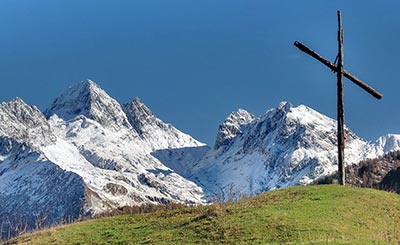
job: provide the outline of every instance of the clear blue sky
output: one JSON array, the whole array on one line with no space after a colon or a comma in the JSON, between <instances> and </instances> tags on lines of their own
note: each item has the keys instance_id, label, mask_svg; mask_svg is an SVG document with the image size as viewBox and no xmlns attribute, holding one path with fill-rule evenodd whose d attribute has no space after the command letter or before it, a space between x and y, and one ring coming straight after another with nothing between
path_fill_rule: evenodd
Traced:
<instances>
[{"instance_id":1,"label":"clear blue sky","mask_svg":"<svg viewBox=\"0 0 400 245\"><path fill-rule=\"evenodd\" d=\"M203 0L199 1L183 0L144 0L114 1L88 0L43 0L39 1L21 0L0 0L0 101L8 101L18 96L44 110L67 86L88 78L92 79L122 104L138 96L163 120L192 135L202 141L213 145L218 126L231 111L243 108L258 116L285 99L296 105L305 104L331 117L336 118L336 79L332 72L294 47L292 42L299 40L329 59L334 60L337 50L336 35L337 27L336 10L342 9L345 47L345 68L383 93L384 97L380 102L347 80L345 87L345 123L360 136L368 140L373 140L386 133L400 133L399 93L400 21L400 0L364 1L337 1L241 0Z\"/></svg>"}]
</instances>

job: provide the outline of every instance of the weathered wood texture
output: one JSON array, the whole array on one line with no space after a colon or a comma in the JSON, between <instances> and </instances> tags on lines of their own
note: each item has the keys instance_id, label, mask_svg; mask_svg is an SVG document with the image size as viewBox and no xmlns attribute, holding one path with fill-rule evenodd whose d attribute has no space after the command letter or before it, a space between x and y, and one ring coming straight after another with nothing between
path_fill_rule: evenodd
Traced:
<instances>
[{"instance_id":1,"label":"weathered wood texture","mask_svg":"<svg viewBox=\"0 0 400 245\"><path fill-rule=\"evenodd\" d=\"M343 33L341 21L341 14L339 10L338 13L338 62L336 71L337 75L337 115L338 121L337 119L338 131L337 135L338 145L338 180L340 185L345 185L345 178L344 155L344 97L343 74Z\"/></svg>"}]
</instances>

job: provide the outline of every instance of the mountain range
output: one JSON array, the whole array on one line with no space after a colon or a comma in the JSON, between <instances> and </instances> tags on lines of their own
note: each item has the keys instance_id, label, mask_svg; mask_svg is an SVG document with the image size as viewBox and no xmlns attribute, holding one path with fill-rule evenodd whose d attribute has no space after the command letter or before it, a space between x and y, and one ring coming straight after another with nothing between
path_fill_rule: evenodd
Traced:
<instances>
[{"instance_id":1,"label":"mountain range","mask_svg":"<svg viewBox=\"0 0 400 245\"><path fill-rule=\"evenodd\" d=\"M209 147L158 118L139 98L134 98L130 103L120 104L92 81L87 80L68 88L43 112L19 98L0 105L0 220L9 220L2 225L3 237L21 220L32 228L39 217L46 217L46 224L56 223L66 219L75 219L81 216L93 215L126 205L133 205L178 202L191 205L235 199L258 194L265 191L295 185L305 185L337 170L336 149L336 121L304 105L294 106L287 102L281 102L278 106L257 117L242 109L233 112L220 124L214 147ZM346 165L368 158L373 158L400 149L400 136L392 134L380 137L376 142L367 142L346 128L347 142L345 152Z\"/></svg>"}]
</instances>

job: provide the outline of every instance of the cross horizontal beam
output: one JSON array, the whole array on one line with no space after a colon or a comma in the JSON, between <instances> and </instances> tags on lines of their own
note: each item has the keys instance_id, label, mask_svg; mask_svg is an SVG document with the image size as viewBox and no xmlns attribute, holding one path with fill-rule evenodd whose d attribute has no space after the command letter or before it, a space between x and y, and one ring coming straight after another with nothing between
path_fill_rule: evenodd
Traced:
<instances>
[{"instance_id":1,"label":"cross horizontal beam","mask_svg":"<svg viewBox=\"0 0 400 245\"><path fill-rule=\"evenodd\" d=\"M338 70L337 66L314 51L297 41L296 42L295 40L294 45L302 51L308 54L322 63L328 67L335 72ZM353 75L351 74L347 71L343 69L343 75L350 80L362 88L377 99L381 99L383 95L379 92Z\"/></svg>"}]
</instances>

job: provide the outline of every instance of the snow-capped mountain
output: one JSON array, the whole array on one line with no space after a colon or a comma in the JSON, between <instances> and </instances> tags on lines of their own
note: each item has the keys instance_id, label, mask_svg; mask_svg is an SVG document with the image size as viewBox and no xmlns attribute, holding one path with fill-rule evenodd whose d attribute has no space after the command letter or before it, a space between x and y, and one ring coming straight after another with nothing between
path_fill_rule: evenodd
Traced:
<instances>
[{"instance_id":1,"label":"snow-capped mountain","mask_svg":"<svg viewBox=\"0 0 400 245\"><path fill-rule=\"evenodd\" d=\"M97 85L89 80L70 88L60 96L46 112L51 129L58 136L58 141L54 144L42 148L45 155L66 170L74 172L83 178L87 186L96 195L89 198L91 200L96 199L89 205L95 214L122 205L131 205L149 202L155 203L160 202L177 201L187 203L202 203L202 190L193 183L185 179L150 154L156 149L168 149L203 146L205 145L156 118L153 114L139 99L135 99L130 105L134 104L141 108L146 108L147 115L142 115L140 110L131 106L125 113L121 105ZM157 123L153 134L150 133L152 125L148 115L152 116L152 121ZM159 137L154 140L149 136L143 136L146 132L151 136L156 135Z\"/></svg>"},{"instance_id":2,"label":"snow-capped mountain","mask_svg":"<svg viewBox=\"0 0 400 245\"><path fill-rule=\"evenodd\" d=\"M209 152L193 169L191 178L199 180L199 184L209 191L210 196L217 195L221 198L228 199L257 194L261 192L273 189L302 184L308 184L319 178L337 170L337 150L336 121L323 115L312 109L303 105L293 106L287 102L281 102L278 107L268 111L257 119L250 113L242 109L232 113L220 126L214 150ZM355 163L363 159L376 157L390 151L399 149L400 143L400 135L391 135L379 138L374 144L365 141L346 128L347 139L345 153L345 164Z\"/></svg>"},{"instance_id":3,"label":"snow-capped mountain","mask_svg":"<svg viewBox=\"0 0 400 245\"><path fill-rule=\"evenodd\" d=\"M0 216L11 220L21 217L32 226L38 214L47 214L47 222L51 223L69 217L75 218L82 214L94 214L125 205L136 205L146 203L182 202L188 204L197 204L205 202L203 190L191 181L184 178L162 163L153 153L160 151L179 151L181 157L193 162L202 156L192 154L194 149L199 148L204 150L205 145L160 120L138 99L133 100L126 114L120 104L93 82L88 80L69 88L43 113L35 107L28 105L19 98L0 105Z\"/></svg>"},{"instance_id":4,"label":"snow-capped mountain","mask_svg":"<svg viewBox=\"0 0 400 245\"><path fill-rule=\"evenodd\" d=\"M242 109L232 112L220 126L213 149L158 118L138 97L123 106L92 81L88 80L70 87L57 98L44 113L34 106L27 105L22 99L17 98L10 102L0 104L0 221L10 220L2 229L4 233L12 226L22 221L33 227L36 219L45 216L47 225L64 219L100 213L116 207L149 203L179 202L189 204L202 204L220 198L224 200L253 195L267 190L308 183L336 170L336 121L327 117L304 105L293 106L287 101L257 117ZM345 158L347 165L366 158L374 158L390 151L400 149L400 135L381 136L375 143L366 142L346 128L347 140Z\"/></svg>"}]
</instances>

